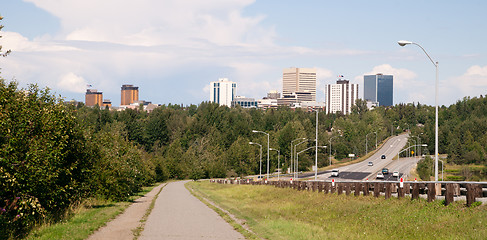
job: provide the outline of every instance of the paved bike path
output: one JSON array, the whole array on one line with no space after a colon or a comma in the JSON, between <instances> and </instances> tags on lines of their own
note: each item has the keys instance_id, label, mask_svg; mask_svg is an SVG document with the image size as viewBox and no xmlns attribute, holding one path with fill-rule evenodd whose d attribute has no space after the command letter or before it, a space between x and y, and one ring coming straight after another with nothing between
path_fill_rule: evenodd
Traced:
<instances>
[{"instance_id":1,"label":"paved bike path","mask_svg":"<svg viewBox=\"0 0 487 240\"><path fill-rule=\"evenodd\" d=\"M168 183L161 192L156 200L155 206L148 218L143 231L139 239L143 240L152 239L175 239L179 240L188 239L246 239L215 212L195 197L186 189L184 185L187 181L181 181Z\"/></svg>"}]
</instances>

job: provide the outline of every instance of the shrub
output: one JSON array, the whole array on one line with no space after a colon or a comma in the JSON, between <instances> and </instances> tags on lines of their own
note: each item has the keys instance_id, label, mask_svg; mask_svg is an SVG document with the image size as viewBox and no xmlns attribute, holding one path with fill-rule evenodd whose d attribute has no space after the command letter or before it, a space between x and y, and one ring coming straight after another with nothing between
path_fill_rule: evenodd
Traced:
<instances>
[{"instance_id":1,"label":"shrub","mask_svg":"<svg viewBox=\"0 0 487 240\"><path fill-rule=\"evenodd\" d=\"M55 217L62 216L64 211L71 204L80 199L85 191L87 175L85 170L90 166L91 158L86 152L85 141L71 111L60 100L50 95L49 90L39 90L35 85L31 85L27 90L17 90L17 83L13 82L7 83L0 78L0 213L1 232L0 238L7 236L19 236L35 222L44 216Z\"/></svg>"}]
</instances>

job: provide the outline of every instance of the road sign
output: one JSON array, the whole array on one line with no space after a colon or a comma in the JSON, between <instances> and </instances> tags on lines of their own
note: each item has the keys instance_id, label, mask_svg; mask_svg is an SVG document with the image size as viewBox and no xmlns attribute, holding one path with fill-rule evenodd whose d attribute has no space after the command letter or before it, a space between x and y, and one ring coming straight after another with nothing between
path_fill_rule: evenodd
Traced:
<instances>
[{"instance_id":1,"label":"road sign","mask_svg":"<svg viewBox=\"0 0 487 240\"><path fill-rule=\"evenodd\" d=\"M400 178L400 188L403 188L404 187L403 178Z\"/></svg>"},{"instance_id":2,"label":"road sign","mask_svg":"<svg viewBox=\"0 0 487 240\"><path fill-rule=\"evenodd\" d=\"M411 151L411 154L414 154L414 151Z\"/></svg>"},{"instance_id":3,"label":"road sign","mask_svg":"<svg viewBox=\"0 0 487 240\"><path fill-rule=\"evenodd\" d=\"M355 157L355 154L349 154L348 157Z\"/></svg>"}]
</instances>

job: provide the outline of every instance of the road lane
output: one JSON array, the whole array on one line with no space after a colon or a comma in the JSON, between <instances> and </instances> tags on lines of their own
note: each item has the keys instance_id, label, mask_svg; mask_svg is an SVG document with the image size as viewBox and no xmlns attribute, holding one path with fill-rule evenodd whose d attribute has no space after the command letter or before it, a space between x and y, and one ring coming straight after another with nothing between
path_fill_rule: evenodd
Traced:
<instances>
[{"instance_id":1,"label":"road lane","mask_svg":"<svg viewBox=\"0 0 487 240\"><path fill-rule=\"evenodd\" d=\"M364 180L367 178L371 180L375 179L377 172L381 171L385 167L393 162L392 158L406 145L409 134L405 133L391 138L378 150L369 158L361 162L338 168L340 172L339 177L334 179L355 180ZM318 176L318 180L329 180L334 177L331 177L331 173L325 173ZM368 166L369 161L373 162L373 166ZM381 159L382 154L386 156L386 159Z\"/></svg>"}]
</instances>

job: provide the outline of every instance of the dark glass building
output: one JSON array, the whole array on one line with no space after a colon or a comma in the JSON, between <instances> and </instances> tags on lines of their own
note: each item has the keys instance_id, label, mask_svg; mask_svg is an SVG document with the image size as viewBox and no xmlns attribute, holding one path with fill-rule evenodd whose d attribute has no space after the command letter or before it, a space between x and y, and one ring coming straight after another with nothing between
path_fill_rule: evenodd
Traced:
<instances>
[{"instance_id":1,"label":"dark glass building","mask_svg":"<svg viewBox=\"0 0 487 240\"><path fill-rule=\"evenodd\" d=\"M364 75L364 98L366 101L377 102L379 103L379 106L393 106L393 76L391 75L375 74L377 75Z\"/></svg>"}]
</instances>

